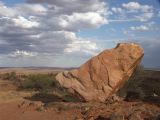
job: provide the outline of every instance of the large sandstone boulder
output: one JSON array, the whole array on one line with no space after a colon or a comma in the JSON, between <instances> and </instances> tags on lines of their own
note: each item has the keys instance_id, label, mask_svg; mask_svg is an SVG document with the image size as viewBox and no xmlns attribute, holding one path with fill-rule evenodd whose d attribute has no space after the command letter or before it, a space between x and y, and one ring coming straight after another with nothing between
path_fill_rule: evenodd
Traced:
<instances>
[{"instance_id":1,"label":"large sandstone boulder","mask_svg":"<svg viewBox=\"0 0 160 120\"><path fill-rule=\"evenodd\" d=\"M84 64L82 65L77 69L62 72L57 75L56 78L62 87L67 88L68 91L80 96L86 101L96 101L103 102L109 97L116 93L122 85L126 82L133 72L138 64L139 64L144 54L144 52L142 48L137 44L133 43L119 43L114 49L106 50L102 52L98 55L92 58Z\"/></svg>"}]
</instances>

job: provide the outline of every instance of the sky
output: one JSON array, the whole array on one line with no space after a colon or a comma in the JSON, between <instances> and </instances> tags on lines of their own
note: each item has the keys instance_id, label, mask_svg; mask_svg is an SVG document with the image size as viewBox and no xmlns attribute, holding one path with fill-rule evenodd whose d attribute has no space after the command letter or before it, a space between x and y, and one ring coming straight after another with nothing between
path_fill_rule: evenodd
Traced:
<instances>
[{"instance_id":1,"label":"sky","mask_svg":"<svg viewBox=\"0 0 160 120\"><path fill-rule=\"evenodd\" d=\"M139 44L145 49L145 54L141 64L148 68L156 68L160 67L160 0L0 0L0 67L27 67L31 66L50 67L78 67L86 61L97 54L106 49L114 48L118 42L134 42Z\"/></svg>"}]
</instances>

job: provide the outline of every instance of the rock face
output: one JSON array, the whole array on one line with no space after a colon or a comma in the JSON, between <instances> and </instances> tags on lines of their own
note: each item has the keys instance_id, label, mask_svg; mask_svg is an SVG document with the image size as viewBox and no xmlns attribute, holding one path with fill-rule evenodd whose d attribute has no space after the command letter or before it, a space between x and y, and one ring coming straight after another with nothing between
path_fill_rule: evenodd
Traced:
<instances>
[{"instance_id":1,"label":"rock face","mask_svg":"<svg viewBox=\"0 0 160 120\"><path fill-rule=\"evenodd\" d=\"M70 71L66 71L59 73L56 77L57 81L59 82L62 87L67 88L68 91L72 93L80 96L86 101L92 101L103 102L118 91L128 79L131 75L137 66L140 62L144 54L143 48L141 48L138 44L132 43L119 43L114 49L106 50L102 52L98 55L92 58L84 64L82 65L77 69L72 70Z\"/></svg>"}]
</instances>

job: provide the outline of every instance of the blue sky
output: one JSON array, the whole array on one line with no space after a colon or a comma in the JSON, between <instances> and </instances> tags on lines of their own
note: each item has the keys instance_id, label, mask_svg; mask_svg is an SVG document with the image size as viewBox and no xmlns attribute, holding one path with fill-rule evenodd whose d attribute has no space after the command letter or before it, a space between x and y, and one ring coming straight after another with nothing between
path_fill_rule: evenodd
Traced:
<instances>
[{"instance_id":1,"label":"blue sky","mask_svg":"<svg viewBox=\"0 0 160 120\"><path fill-rule=\"evenodd\" d=\"M146 67L160 67L160 54L159 56L160 48L160 10L160 4L159 0L90 0L86 1L80 0L75 0L73 1L67 0L0 0L0 26L1 24L0 33L0 66L5 67L39 66L60 67L74 67L80 65L93 56L105 49L115 47L118 42L135 42L140 44L145 50L145 55L142 64Z\"/></svg>"},{"instance_id":2,"label":"blue sky","mask_svg":"<svg viewBox=\"0 0 160 120\"><path fill-rule=\"evenodd\" d=\"M6 5L11 6L15 5L16 4L24 3L26 1L24 0L2 0Z\"/></svg>"}]
</instances>

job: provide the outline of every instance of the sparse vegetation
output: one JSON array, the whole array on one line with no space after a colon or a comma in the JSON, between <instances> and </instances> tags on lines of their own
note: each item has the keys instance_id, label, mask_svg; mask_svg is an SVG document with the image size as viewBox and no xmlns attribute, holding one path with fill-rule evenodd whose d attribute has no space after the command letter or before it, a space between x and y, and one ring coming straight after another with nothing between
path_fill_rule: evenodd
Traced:
<instances>
[{"instance_id":1,"label":"sparse vegetation","mask_svg":"<svg viewBox=\"0 0 160 120\"><path fill-rule=\"evenodd\" d=\"M9 73L5 73L0 75L0 78L6 80L13 80L11 81L16 80L17 80L18 77L17 76L15 72L11 72Z\"/></svg>"},{"instance_id":2,"label":"sparse vegetation","mask_svg":"<svg viewBox=\"0 0 160 120\"><path fill-rule=\"evenodd\" d=\"M22 89L29 90L40 91L44 92L50 89L52 89L58 87L58 83L55 79L55 74L50 73L48 74L38 74L22 75L18 75L14 72L9 72L11 73L5 73L0 75L0 78L4 80L9 80L14 82L16 86L22 90Z\"/></svg>"},{"instance_id":3,"label":"sparse vegetation","mask_svg":"<svg viewBox=\"0 0 160 120\"><path fill-rule=\"evenodd\" d=\"M83 102L82 104L83 99L81 99L73 94L68 93L66 89L60 87L60 86L55 79L56 73L51 73L27 74L10 73L6 74L1 74L0 77L6 78L2 80L3 85L15 83L16 87L19 87L21 89L10 89L3 91L1 91L0 101L9 103L5 104L6 108L10 110L10 104L14 104L18 99L17 106L13 109L18 111L23 110L25 115L26 111L35 110L39 114L43 113L47 113L46 116L50 113L53 117L53 114L61 113L62 116L64 112L70 116L76 114L75 119L83 118L84 119L88 119L92 116L95 120L106 119L112 120L117 119L139 119L145 117L146 120L153 119L159 119L159 99L154 99L157 97L147 97L139 102L140 98L138 101L132 100L135 102L127 101L119 102L113 97L104 103L88 102ZM147 71L143 69L143 66L140 66L129 80L124 87L120 92L123 93L124 97L127 95L131 95L130 100L134 99L134 97L139 98L143 95L153 95L154 92L158 96L159 94L160 79L159 72L153 71ZM3 109L0 111L3 112ZM18 115L21 113L17 113ZM150 103L152 104L145 104Z\"/></svg>"},{"instance_id":4,"label":"sparse vegetation","mask_svg":"<svg viewBox=\"0 0 160 120\"><path fill-rule=\"evenodd\" d=\"M50 96L53 98L52 101L54 101L53 95L54 96L58 97L56 98L61 98L63 101L68 102L77 102L82 101L79 98L67 92L68 91L64 88L60 87L59 83L55 80L56 73L37 74L21 75L18 75L14 72L10 72L12 73L5 73L0 75L0 78L4 80L11 80L17 87L19 91L33 91L37 92L37 96L40 96L41 99L42 96L42 98L50 99L50 97L48 98L48 96ZM38 97L37 98L39 99ZM55 100L56 102L56 99Z\"/></svg>"},{"instance_id":5,"label":"sparse vegetation","mask_svg":"<svg viewBox=\"0 0 160 120\"><path fill-rule=\"evenodd\" d=\"M32 90L40 92L37 95L37 99L42 98L44 99L45 97L47 101L48 100L57 101L57 98L61 98L63 101L72 102L70 101L74 102L73 101L75 102L80 101L78 98L73 95L72 95L65 90L66 89L61 88L59 84L55 79L55 74L35 74L27 76L25 80L21 81L21 85L19 87L20 89L25 90ZM38 95L40 97L38 98Z\"/></svg>"},{"instance_id":6,"label":"sparse vegetation","mask_svg":"<svg viewBox=\"0 0 160 120\"><path fill-rule=\"evenodd\" d=\"M142 65L138 66L132 75L129 79L125 84L123 87L123 88L120 89L118 93L119 95L124 97L127 96L128 91L130 94L130 92L133 93L134 92L135 93L139 92L137 93L141 93L142 92L139 86L139 85L141 81L140 79L142 79L142 77L144 74L144 68Z\"/></svg>"},{"instance_id":7,"label":"sparse vegetation","mask_svg":"<svg viewBox=\"0 0 160 120\"><path fill-rule=\"evenodd\" d=\"M122 96L123 97L135 97L135 99L143 99L144 97L157 95L160 96L160 78L155 76L154 77L155 72L149 71L144 70L144 67L141 65L137 67L137 68L126 84L119 90L118 95Z\"/></svg>"},{"instance_id":8,"label":"sparse vegetation","mask_svg":"<svg viewBox=\"0 0 160 120\"><path fill-rule=\"evenodd\" d=\"M22 75L17 74L14 72L9 72L11 73L6 73L0 74L0 78L3 80L9 80L13 82L19 89L19 90L23 90L38 91L38 93L43 94L51 94L59 97L63 99L63 101L69 101L67 102L74 101L84 101L82 100L81 100L77 97L68 93L66 89L60 87L59 83L55 80L56 73L36 74L32 74L26 75L28 74ZM117 94L122 97L127 98L129 97L131 99L142 99L148 96L160 96L160 81L159 72L153 71L148 71L143 69L145 68L141 65L137 67L137 68L126 84L119 90Z\"/></svg>"},{"instance_id":9,"label":"sparse vegetation","mask_svg":"<svg viewBox=\"0 0 160 120\"><path fill-rule=\"evenodd\" d=\"M57 86L55 85L58 85L57 81L55 79L55 75L49 74L32 74L34 75L30 75L26 77L26 79L21 82L21 84L20 88L25 89L35 90L44 91L51 89L55 87Z\"/></svg>"}]
</instances>

